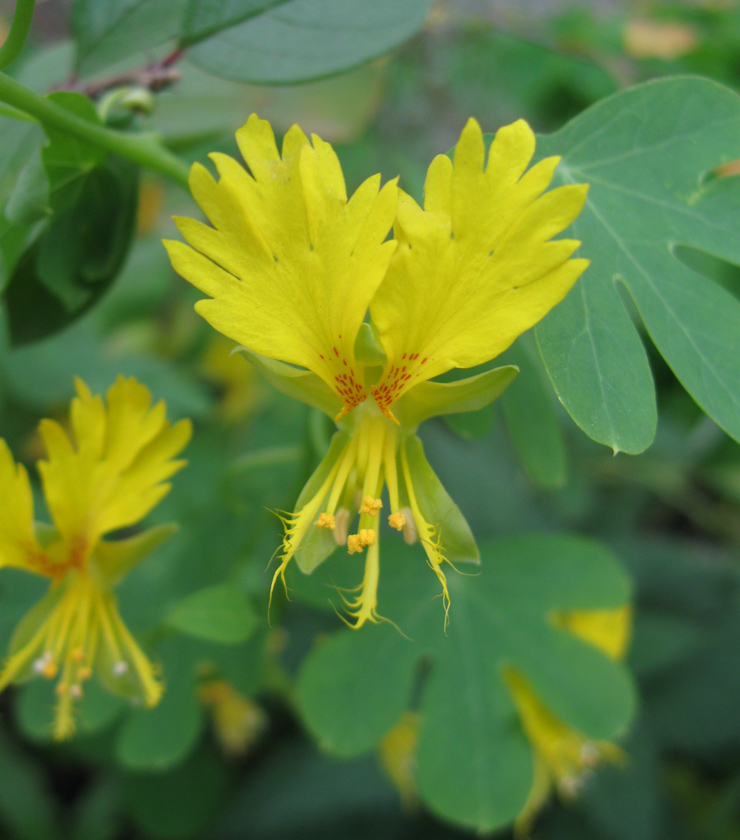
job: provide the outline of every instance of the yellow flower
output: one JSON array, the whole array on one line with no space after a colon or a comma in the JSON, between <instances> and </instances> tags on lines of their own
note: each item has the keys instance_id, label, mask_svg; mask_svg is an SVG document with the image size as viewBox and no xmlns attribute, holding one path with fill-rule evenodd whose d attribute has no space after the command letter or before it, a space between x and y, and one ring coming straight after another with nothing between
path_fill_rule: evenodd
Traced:
<instances>
[{"instance_id":1,"label":"yellow flower","mask_svg":"<svg viewBox=\"0 0 740 840\"><path fill-rule=\"evenodd\" d=\"M534 780L528 799L516 823L518 832L526 834L533 819L546 801L554 785L562 797L571 798L577 794L585 778L602 761L622 763L626 760L623 751L612 742L588 740L584 735L569 727L546 708L533 689L519 672L510 667L505 674L505 680L520 716L522 726L534 749ZM585 612L577 611L554 617L554 622L601 650L613 659L622 659L626 653L631 631L631 609L628 605L618 609Z\"/></svg>"},{"instance_id":2,"label":"yellow flower","mask_svg":"<svg viewBox=\"0 0 740 840\"><path fill-rule=\"evenodd\" d=\"M121 620L112 588L134 565L173 531L172 526L162 526L123 540L103 540L105 534L138 523L171 489L165 481L186 463L173 459L186 444L192 431L188 420L170 426L163 401L152 407L149 389L132 379L119 378L107 393L107 407L101 397L92 395L84 383L76 379L77 397L72 400L70 417L73 439L54 420L42 420L39 429L49 457L37 464L53 525L34 524L32 491L26 470L15 462L4 440L0 439L0 566L14 567L49 578L51 584L47 595L21 620L11 641L10 654L0 674L0 689L36 675L57 680L54 736L60 740L74 733L73 703L83 695L85 681L95 674L108 689L153 707L159 701L162 691L151 664Z\"/></svg>"},{"instance_id":3,"label":"yellow flower","mask_svg":"<svg viewBox=\"0 0 740 840\"><path fill-rule=\"evenodd\" d=\"M523 120L498 130L487 157L480 127L471 119L464 128L452 159L440 154L427 173L423 210L392 181L381 188L379 174L369 179L348 199L340 164L330 145L293 125L284 138L281 156L270 125L253 114L236 138L249 171L228 156L212 153L219 180L198 163L191 168L190 189L213 226L190 219L175 220L187 243L165 242L176 271L207 295L195 308L214 328L242 345L248 357L278 388L334 416L339 428L329 452L304 490L293 513L282 516L285 532L276 582L294 556L303 572L310 572L340 543L352 554L367 551L364 580L347 607L356 627L379 618L376 610L379 573L379 527L383 490L388 492L387 522L410 542L419 539L441 584L446 613L449 601L443 563L452 561L453 545L468 537L467 525L426 462L415 431L421 421L435 415L480 408L499 395L518 371L504 367L452 385L429 381L452 368L470 368L495 358L563 298L588 263L582 259L570 259L580 242L564 239L549 241L573 221L585 203L586 185L569 185L546 192L559 158L547 158L527 170L535 149L535 136ZM477 562L477 550L457 559ZM349 527L359 513L356 530Z\"/></svg>"}]
</instances>

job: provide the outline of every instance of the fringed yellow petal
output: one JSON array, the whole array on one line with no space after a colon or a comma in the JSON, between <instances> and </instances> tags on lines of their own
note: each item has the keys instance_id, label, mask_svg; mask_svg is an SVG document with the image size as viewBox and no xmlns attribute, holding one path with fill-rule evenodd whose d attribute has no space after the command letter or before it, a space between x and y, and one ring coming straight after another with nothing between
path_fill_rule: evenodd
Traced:
<instances>
[{"instance_id":1,"label":"fringed yellow petal","mask_svg":"<svg viewBox=\"0 0 740 840\"><path fill-rule=\"evenodd\" d=\"M485 165L485 145L479 125L470 119L455 149L453 162L442 155L434 160L427 173L424 210L402 193L394 232L399 244L384 281L371 303L371 312L389 361L381 378L371 392L386 415L397 398L414 385L455 367L469 368L496 357L562 299L588 264L586 260L569 259L580 243L567 240L549 241L576 219L585 201L587 185L569 185L545 193L559 159L545 159L524 173L534 151L535 137L523 120L501 129L493 142Z\"/></svg>"},{"instance_id":2,"label":"fringed yellow petal","mask_svg":"<svg viewBox=\"0 0 740 840\"><path fill-rule=\"evenodd\" d=\"M363 374L354 357L354 343L369 303L382 280L396 243L384 241L394 218L397 204L397 188L394 182L381 189L379 176L367 180L348 202L340 164L331 146L314 135L310 142L296 126L287 133L280 156L269 123L252 115L236 137L250 172L223 155L213 155L220 178L216 182L202 166L192 167L190 189L214 227L185 218L177 221L187 244L165 242L175 269L210 298L197 303L196 309L214 328L258 354L304 367L316 373L342 398L345 413L366 398Z\"/></svg>"},{"instance_id":3,"label":"fringed yellow petal","mask_svg":"<svg viewBox=\"0 0 740 840\"><path fill-rule=\"evenodd\" d=\"M27 472L21 464L16 465L12 455L5 441L0 438L0 567L5 566L24 568L30 571L39 572L44 564L44 555L35 535L33 525L33 498Z\"/></svg>"},{"instance_id":4,"label":"fringed yellow petal","mask_svg":"<svg viewBox=\"0 0 740 840\"><path fill-rule=\"evenodd\" d=\"M171 459L186 445L191 433L190 421L182 421L172 426L166 419L163 401L152 407L150 391L135 380L120 377L107 393L107 408L100 396L93 396L85 384L77 380L77 397L72 401L71 412L72 440L57 422L42 420L40 431L47 448L48 460L38 462L49 510L69 552L66 562L73 566L82 564L104 533L136 523L146 515L169 490L169 485L162 483L183 466L184 462Z\"/></svg>"}]
</instances>

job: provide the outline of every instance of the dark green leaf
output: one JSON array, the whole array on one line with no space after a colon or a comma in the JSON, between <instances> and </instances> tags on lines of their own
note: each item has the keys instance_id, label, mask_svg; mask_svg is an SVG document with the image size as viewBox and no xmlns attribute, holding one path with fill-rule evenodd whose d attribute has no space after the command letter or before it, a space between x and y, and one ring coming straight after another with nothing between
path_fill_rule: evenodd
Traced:
<instances>
[{"instance_id":1,"label":"dark green leaf","mask_svg":"<svg viewBox=\"0 0 740 840\"><path fill-rule=\"evenodd\" d=\"M266 10L282 4L287 0L189 0L185 13L182 31L182 40L184 44L192 44L218 32L233 26L262 13Z\"/></svg>"},{"instance_id":2,"label":"dark green leaf","mask_svg":"<svg viewBox=\"0 0 740 840\"><path fill-rule=\"evenodd\" d=\"M541 364L529 342L520 340L505 353L505 360L518 366L521 372L519 377L503 395L502 402L507 431L519 459L528 475L538 484L547 488L561 487L566 482L567 472L565 444L556 413L552 403L553 397Z\"/></svg>"},{"instance_id":3,"label":"dark green leaf","mask_svg":"<svg viewBox=\"0 0 740 840\"><path fill-rule=\"evenodd\" d=\"M47 789L43 765L34 761L31 756L24 753L13 743L5 732L0 732L0 824L11 831L12 837L18 840L44 840L55 837L55 808L51 792Z\"/></svg>"},{"instance_id":4,"label":"dark green leaf","mask_svg":"<svg viewBox=\"0 0 740 840\"><path fill-rule=\"evenodd\" d=\"M740 156L740 96L710 80L679 78L649 83L615 95L594 105L556 134L541 139L539 153L563 155L558 171L561 181L591 184L587 204L571 230L593 263L568 297L537 328L538 340L548 371L567 410L589 436L617 450L636 453L646 449L654 435L656 418L654 388L645 350L616 287L621 283L629 293L650 336L682 384L705 411L730 435L740 440L740 355L737 351L737 337L740 332L740 302L727 291L691 270L673 255L676 245L693 247L735 263L740 262L740 182L737 178L715 179L706 177L714 168Z\"/></svg>"},{"instance_id":5,"label":"dark green leaf","mask_svg":"<svg viewBox=\"0 0 740 840\"><path fill-rule=\"evenodd\" d=\"M201 834L215 814L225 795L229 775L226 767L211 750L202 749L181 765L164 774L130 774L124 778L124 794L131 816L144 831L147 837L165 840L182 840Z\"/></svg>"},{"instance_id":6,"label":"dark green leaf","mask_svg":"<svg viewBox=\"0 0 740 840\"><path fill-rule=\"evenodd\" d=\"M160 702L154 709L140 709L133 712L118 733L116 744L117 757L121 764L132 770L164 770L181 762L194 746L202 727L202 714L195 697L192 670L193 666L184 647L171 645L162 651L164 677L166 681L166 689Z\"/></svg>"},{"instance_id":7,"label":"dark green leaf","mask_svg":"<svg viewBox=\"0 0 740 840\"><path fill-rule=\"evenodd\" d=\"M371 5L362 0L291 0L256 17L244 21L195 46L189 53L189 58L204 70L227 79L260 83L284 84L332 75L356 66L390 51L414 35L422 27L432 0L376 0Z\"/></svg>"},{"instance_id":8,"label":"dark green leaf","mask_svg":"<svg viewBox=\"0 0 740 840\"><path fill-rule=\"evenodd\" d=\"M86 74L94 73L113 63L143 50L149 49L179 36L188 0L75 0L72 10L72 25L77 43L77 65L80 72Z\"/></svg>"},{"instance_id":9,"label":"dark green leaf","mask_svg":"<svg viewBox=\"0 0 740 840\"><path fill-rule=\"evenodd\" d=\"M128 252L134 228L137 204L137 168L123 161L113 160L108 167L96 167L83 179L76 202L66 210L52 217L48 226L33 245L25 253L16 267L6 292L6 300L11 337L16 345L38 340L61 329L93 304L106 290L115 277Z\"/></svg>"},{"instance_id":10,"label":"dark green leaf","mask_svg":"<svg viewBox=\"0 0 740 840\"><path fill-rule=\"evenodd\" d=\"M521 811L532 784L532 753L501 675L504 666L515 667L529 681L546 706L565 723L592 739L608 739L623 733L635 708L634 690L626 669L554 625L550 617L556 611L613 609L627 601L631 587L616 560L596 544L566 536L547 535L487 542L481 546L481 575L465 576L449 571L448 581L452 603L449 626L445 635L437 580L422 558L395 544L384 546L378 612L393 620L410 639L388 624L339 633L317 647L306 661L298 682L298 705L309 729L325 747L347 756L368 750L393 726L409 703L418 663L428 661L431 668L423 687L419 710L422 723L417 756L417 782L427 807L448 820L481 830L490 830L508 823ZM341 585L346 579L347 560L328 562L319 574ZM301 582L295 573L290 581L297 595Z\"/></svg>"}]
</instances>

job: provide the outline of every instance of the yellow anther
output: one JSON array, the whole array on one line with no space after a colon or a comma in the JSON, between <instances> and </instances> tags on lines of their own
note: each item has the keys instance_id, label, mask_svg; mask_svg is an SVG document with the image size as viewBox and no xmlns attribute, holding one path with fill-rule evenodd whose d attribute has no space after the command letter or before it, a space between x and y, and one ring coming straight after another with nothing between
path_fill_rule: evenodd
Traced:
<instances>
[{"instance_id":1,"label":"yellow anther","mask_svg":"<svg viewBox=\"0 0 740 840\"><path fill-rule=\"evenodd\" d=\"M56 685L55 692L59 697L63 697L67 694L68 690L68 685L64 682L60 682Z\"/></svg>"},{"instance_id":2,"label":"yellow anther","mask_svg":"<svg viewBox=\"0 0 740 840\"><path fill-rule=\"evenodd\" d=\"M78 663L83 661L85 658L85 652L83 647L77 645L71 652L71 657L73 661Z\"/></svg>"},{"instance_id":3,"label":"yellow anther","mask_svg":"<svg viewBox=\"0 0 740 840\"><path fill-rule=\"evenodd\" d=\"M388 520L389 525L397 531L401 532L406 524L406 518L403 513L397 512L389 515Z\"/></svg>"},{"instance_id":4,"label":"yellow anther","mask_svg":"<svg viewBox=\"0 0 740 840\"><path fill-rule=\"evenodd\" d=\"M361 538L359 534L352 534L347 537L347 546L349 554L360 553L363 551L363 546L361 542Z\"/></svg>"},{"instance_id":5,"label":"yellow anther","mask_svg":"<svg viewBox=\"0 0 740 840\"><path fill-rule=\"evenodd\" d=\"M314 524L319 527L334 530L336 526L335 519L334 515L329 513L325 513L321 512L318 519Z\"/></svg>"},{"instance_id":6,"label":"yellow anther","mask_svg":"<svg viewBox=\"0 0 740 840\"><path fill-rule=\"evenodd\" d=\"M58 667L56 663L52 660L47 660L44 664L40 672L43 677L47 679L53 679L56 675L58 671Z\"/></svg>"},{"instance_id":7,"label":"yellow anther","mask_svg":"<svg viewBox=\"0 0 740 840\"><path fill-rule=\"evenodd\" d=\"M361 529L358 535L361 546L365 547L374 545L376 541L376 535L374 530L370 529Z\"/></svg>"},{"instance_id":8,"label":"yellow anther","mask_svg":"<svg viewBox=\"0 0 740 840\"><path fill-rule=\"evenodd\" d=\"M375 499L370 496L365 496L365 497L359 510L360 514L367 514L373 516L377 515L382 507L382 501L379 499Z\"/></svg>"},{"instance_id":9,"label":"yellow anther","mask_svg":"<svg viewBox=\"0 0 740 840\"><path fill-rule=\"evenodd\" d=\"M79 680L83 681L87 680L91 678L93 673L91 668L87 666L80 668L77 675Z\"/></svg>"}]
</instances>

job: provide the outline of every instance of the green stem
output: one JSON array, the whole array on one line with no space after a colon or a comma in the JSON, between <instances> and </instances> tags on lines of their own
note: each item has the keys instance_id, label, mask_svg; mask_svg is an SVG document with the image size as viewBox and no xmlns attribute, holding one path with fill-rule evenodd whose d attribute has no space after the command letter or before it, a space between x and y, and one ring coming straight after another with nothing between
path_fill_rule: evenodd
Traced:
<instances>
[{"instance_id":1,"label":"green stem","mask_svg":"<svg viewBox=\"0 0 740 840\"><path fill-rule=\"evenodd\" d=\"M0 70L6 69L19 55L24 45L29 33L34 12L35 0L16 0L16 6L13 17L10 30L0 50Z\"/></svg>"},{"instance_id":2,"label":"green stem","mask_svg":"<svg viewBox=\"0 0 740 840\"><path fill-rule=\"evenodd\" d=\"M12 106L37 119L42 125L52 127L74 136L87 143L111 153L134 161L145 167L155 170L169 177L181 185L187 188L188 168L185 163L166 149L154 134L125 134L95 124L77 116L49 99L35 93L4 74L0 72L0 101Z\"/></svg>"}]
</instances>

